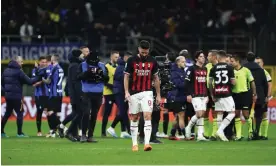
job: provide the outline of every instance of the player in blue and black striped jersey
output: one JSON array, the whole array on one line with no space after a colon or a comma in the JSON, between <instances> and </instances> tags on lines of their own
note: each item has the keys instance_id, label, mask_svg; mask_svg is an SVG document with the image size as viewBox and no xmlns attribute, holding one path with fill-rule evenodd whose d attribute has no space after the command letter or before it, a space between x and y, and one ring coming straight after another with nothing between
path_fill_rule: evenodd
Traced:
<instances>
[{"instance_id":1,"label":"player in blue and black striped jersey","mask_svg":"<svg viewBox=\"0 0 276 166\"><path fill-rule=\"evenodd\" d=\"M44 78L43 81L49 85L49 90L50 94L49 101L47 117L49 122L50 132L51 137L55 137L55 132L57 128L57 126L61 123L58 117L57 118L57 113L61 111L62 99L62 94L63 92L62 87L62 83L64 76L64 72L60 65L59 64L59 59L58 55L53 55L51 56L51 60L52 66L47 70L46 70L49 74L48 78L45 80ZM59 133L60 137L64 137L63 131L60 127L59 129L60 129ZM50 74L49 72L50 70Z\"/></svg>"},{"instance_id":2,"label":"player in blue and black striped jersey","mask_svg":"<svg viewBox=\"0 0 276 166\"><path fill-rule=\"evenodd\" d=\"M34 84L32 85L35 87L35 91L34 93L36 105L37 110L36 119L37 131L37 136L42 136L41 129L41 124L42 114L44 109L47 108L48 99L49 95L49 91L47 85L41 81ZM32 77L36 77L36 73L37 67L40 69L46 68L47 66L47 61L45 56L41 56L39 59L39 64L37 65L36 63L36 67L32 70ZM43 75L43 76L46 80L47 77L46 72L46 69Z\"/></svg>"}]
</instances>

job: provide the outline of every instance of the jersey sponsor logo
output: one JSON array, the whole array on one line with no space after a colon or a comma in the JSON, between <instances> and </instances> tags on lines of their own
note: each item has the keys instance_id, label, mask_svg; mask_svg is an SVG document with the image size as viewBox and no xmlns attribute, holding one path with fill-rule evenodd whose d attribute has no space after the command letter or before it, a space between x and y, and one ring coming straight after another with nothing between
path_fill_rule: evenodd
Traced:
<instances>
[{"instance_id":1,"label":"jersey sponsor logo","mask_svg":"<svg viewBox=\"0 0 276 166\"><path fill-rule=\"evenodd\" d=\"M142 70L138 69L135 69L135 73L137 73L137 76L148 76L150 74L151 70L147 70L141 69Z\"/></svg>"},{"instance_id":2,"label":"jersey sponsor logo","mask_svg":"<svg viewBox=\"0 0 276 166\"><path fill-rule=\"evenodd\" d=\"M229 88L227 87L219 87L221 88L217 88L216 87L215 92L228 92L229 90Z\"/></svg>"},{"instance_id":3,"label":"jersey sponsor logo","mask_svg":"<svg viewBox=\"0 0 276 166\"><path fill-rule=\"evenodd\" d=\"M196 76L196 80L200 83L201 82L206 82L206 77L202 76Z\"/></svg>"}]
</instances>

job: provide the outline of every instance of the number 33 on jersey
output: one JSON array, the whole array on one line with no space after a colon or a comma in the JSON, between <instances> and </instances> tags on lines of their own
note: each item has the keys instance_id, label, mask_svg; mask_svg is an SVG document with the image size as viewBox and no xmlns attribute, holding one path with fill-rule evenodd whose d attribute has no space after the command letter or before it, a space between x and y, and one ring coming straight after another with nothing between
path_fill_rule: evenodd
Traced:
<instances>
[{"instance_id":1,"label":"number 33 on jersey","mask_svg":"<svg viewBox=\"0 0 276 166\"><path fill-rule=\"evenodd\" d=\"M231 96L232 92L231 91L232 84L231 81L235 79L234 74L234 70L231 66L226 63L218 63L211 69L210 74L210 78L214 79L214 92L213 92L215 97L226 97Z\"/></svg>"}]
</instances>

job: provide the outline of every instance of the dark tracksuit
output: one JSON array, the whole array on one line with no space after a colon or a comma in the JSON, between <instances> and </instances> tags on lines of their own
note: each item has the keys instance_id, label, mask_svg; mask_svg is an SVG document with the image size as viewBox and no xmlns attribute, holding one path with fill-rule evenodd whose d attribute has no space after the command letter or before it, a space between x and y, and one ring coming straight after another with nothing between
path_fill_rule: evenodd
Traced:
<instances>
[{"instance_id":1,"label":"dark tracksuit","mask_svg":"<svg viewBox=\"0 0 276 166\"><path fill-rule=\"evenodd\" d=\"M95 72L93 71L100 69L105 73L105 67L103 63L99 62L97 66L89 65L86 60L85 62L80 63L78 70L78 74L77 76L80 81L81 79L82 89L83 94L81 98L82 102L83 113L82 120L82 135L85 136L88 128L88 138L94 137L93 136L93 135L96 123L98 111L102 103L102 98L104 82L100 81L96 82L91 80L92 76L96 75L91 71Z\"/></svg>"},{"instance_id":2,"label":"dark tracksuit","mask_svg":"<svg viewBox=\"0 0 276 166\"><path fill-rule=\"evenodd\" d=\"M9 62L8 67L4 71L1 77L1 87L4 91L5 93L6 105L7 103L5 115L3 117L1 123L1 133L4 133L4 129L9 117L10 117L14 109L15 113L16 111L17 117L17 133L18 135L23 134L22 130L23 122L23 114L24 112L22 108L22 94L23 84L26 84L31 85L36 82L37 82L42 79L41 78L40 76L33 78L29 78L23 71L20 66L17 62L13 60Z\"/></svg>"},{"instance_id":3,"label":"dark tracksuit","mask_svg":"<svg viewBox=\"0 0 276 166\"><path fill-rule=\"evenodd\" d=\"M268 92L268 84L264 71L257 63L253 62L249 62L243 65L248 68L251 72L254 78L254 83L255 81L257 96L257 100L255 104L255 117L256 121L255 132L254 130L255 135L258 135L260 129L260 125L262 121L262 115L265 109L266 104L265 101L266 96L267 98Z\"/></svg>"},{"instance_id":4,"label":"dark tracksuit","mask_svg":"<svg viewBox=\"0 0 276 166\"><path fill-rule=\"evenodd\" d=\"M124 80L124 74L125 62L122 60L124 59L119 59L118 62L118 66L116 69L114 76L113 89L113 93L115 96L115 102L119 110L111 126L111 127L115 128L116 124L116 122L121 121L121 131L126 131L126 128L129 133L130 133L130 125L128 115L128 103L129 102L125 101Z\"/></svg>"},{"instance_id":5,"label":"dark tracksuit","mask_svg":"<svg viewBox=\"0 0 276 166\"><path fill-rule=\"evenodd\" d=\"M172 82L174 86L173 90L168 93L167 101L171 102L172 108L175 114L176 114L183 111L183 112L186 111L186 101L185 86L184 81L185 83L185 72L183 68L178 68L176 64L173 64L171 68L171 82ZM175 136L176 131L176 127L171 130L171 135L174 136ZM181 132L181 133L185 135L184 127Z\"/></svg>"},{"instance_id":6,"label":"dark tracksuit","mask_svg":"<svg viewBox=\"0 0 276 166\"><path fill-rule=\"evenodd\" d=\"M41 83L41 84L35 87L35 91L34 93L36 106L37 110L36 117L36 123L38 132L41 132L41 126L43 110L46 108L47 108L47 106L49 98L49 92L48 85L44 84L46 83ZM32 77L36 77L36 72L37 68L34 68L32 71ZM47 75L46 70L43 76L46 80L47 79Z\"/></svg>"},{"instance_id":7,"label":"dark tracksuit","mask_svg":"<svg viewBox=\"0 0 276 166\"><path fill-rule=\"evenodd\" d=\"M78 80L77 73L79 65L82 61L78 59L79 55L80 54L75 55L73 50L68 57L70 63L68 69L68 77L67 79L68 93L70 97L70 101L72 106L72 113L66 117L64 121L62 122L64 125L71 121L72 121L68 129L68 135L69 133L75 136L79 135L78 134L78 127L81 128L81 124L82 114L83 113L82 108L81 95L82 97L82 89L81 82L82 81Z\"/></svg>"}]
</instances>

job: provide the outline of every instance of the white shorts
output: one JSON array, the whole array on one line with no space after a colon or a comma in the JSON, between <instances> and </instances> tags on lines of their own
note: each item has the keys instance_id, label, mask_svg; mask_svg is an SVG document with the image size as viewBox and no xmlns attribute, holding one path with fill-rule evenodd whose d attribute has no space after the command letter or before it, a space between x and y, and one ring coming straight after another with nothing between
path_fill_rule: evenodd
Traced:
<instances>
[{"instance_id":1,"label":"white shorts","mask_svg":"<svg viewBox=\"0 0 276 166\"><path fill-rule=\"evenodd\" d=\"M129 114L138 114L140 112L152 112L153 108L153 92L151 91L146 91L138 93L130 96L129 107Z\"/></svg>"},{"instance_id":2,"label":"white shorts","mask_svg":"<svg viewBox=\"0 0 276 166\"><path fill-rule=\"evenodd\" d=\"M235 104L233 99L232 96L228 96L230 97L223 98L219 98L218 101L215 102L215 111L220 111L231 112L235 111Z\"/></svg>"},{"instance_id":3,"label":"white shorts","mask_svg":"<svg viewBox=\"0 0 276 166\"><path fill-rule=\"evenodd\" d=\"M206 111L208 97L195 97L193 98L192 99L192 104L193 106L195 111Z\"/></svg>"}]
</instances>

